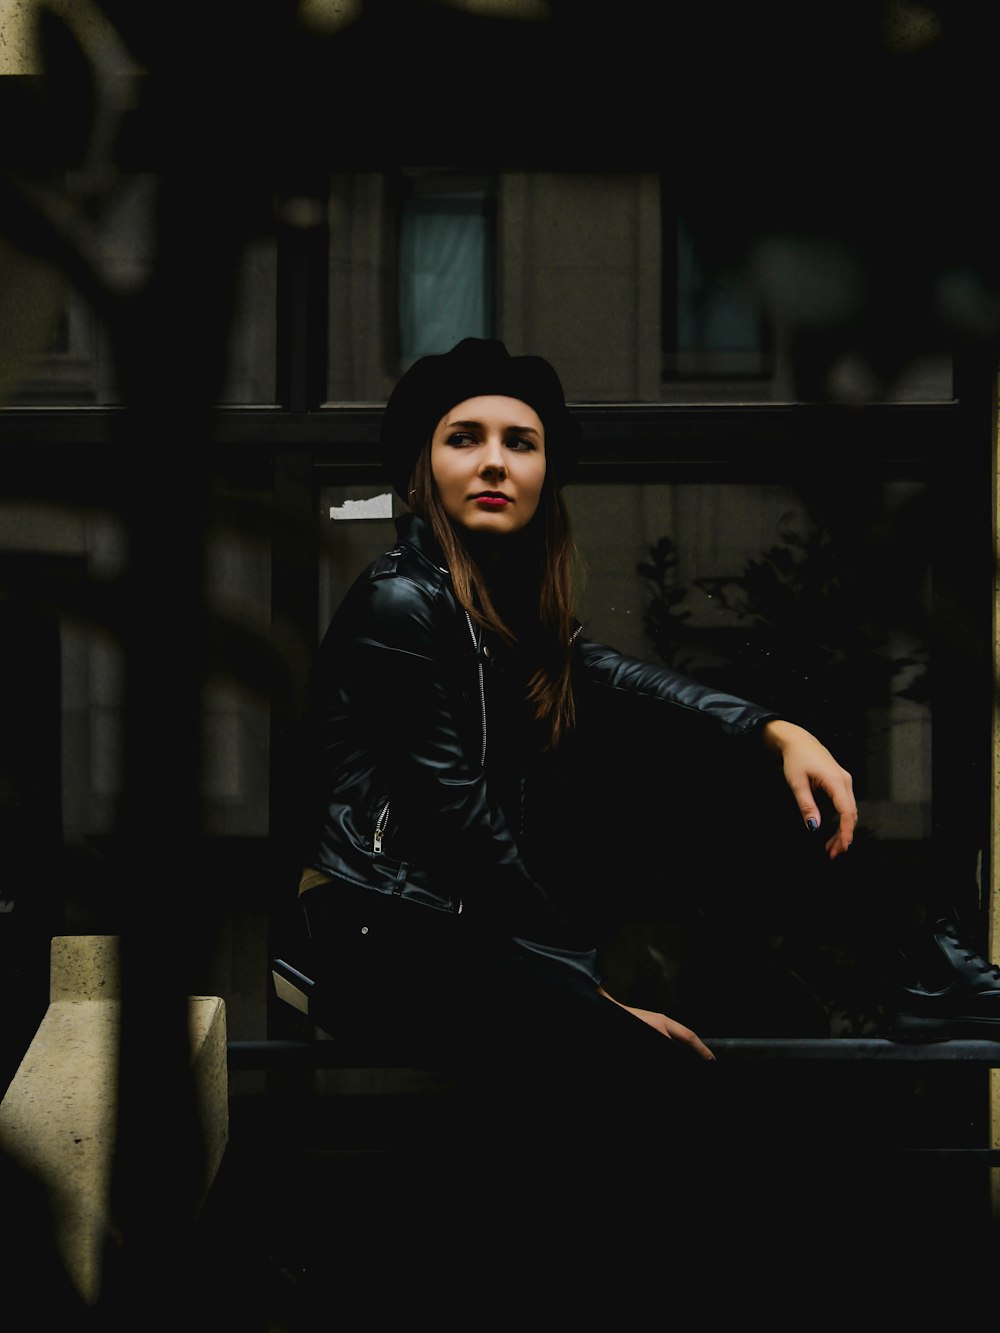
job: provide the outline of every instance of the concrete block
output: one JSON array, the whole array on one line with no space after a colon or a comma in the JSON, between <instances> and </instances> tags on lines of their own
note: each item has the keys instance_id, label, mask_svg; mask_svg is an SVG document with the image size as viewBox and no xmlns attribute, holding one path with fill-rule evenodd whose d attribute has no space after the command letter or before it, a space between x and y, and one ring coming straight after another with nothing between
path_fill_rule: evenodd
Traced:
<instances>
[{"instance_id":1,"label":"concrete block","mask_svg":"<svg viewBox=\"0 0 1000 1333\"><path fill-rule=\"evenodd\" d=\"M50 947L50 1002L72 1001L117 1000L121 998L120 942L117 936L79 935L53 937Z\"/></svg>"},{"instance_id":2,"label":"concrete block","mask_svg":"<svg viewBox=\"0 0 1000 1333\"><path fill-rule=\"evenodd\" d=\"M50 957L50 1002L37 1031L0 1104L0 1148L44 1183L49 1194L57 1248L72 1282L85 1302L93 1305L100 1295L103 1254L110 1235L110 1182L116 1132L118 1052L122 1014L119 983L118 942L114 936L54 937ZM192 1068L202 1128L205 1166L204 1197L219 1167L228 1141L228 1085L225 1006L220 997L196 996L188 999Z\"/></svg>"}]
</instances>

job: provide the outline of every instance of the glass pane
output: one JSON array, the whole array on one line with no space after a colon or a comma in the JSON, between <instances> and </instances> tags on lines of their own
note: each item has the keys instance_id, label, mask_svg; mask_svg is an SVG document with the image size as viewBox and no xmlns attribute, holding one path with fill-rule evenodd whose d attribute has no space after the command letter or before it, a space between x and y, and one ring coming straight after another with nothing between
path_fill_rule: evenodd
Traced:
<instances>
[{"instance_id":1,"label":"glass pane","mask_svg":"<svg viewBox=\"0 0 1000 1333\"><path fill-rule=\"evenodd\" d=\"M695 239L681 219L673 231L668 218L664 220L664 349L663 372L665 381L758 379L771 375L773 369L768 345L769 339L760 305L746 281L736 272L709 272L701 261Z\"/></svg>"},{"instance_id":2,"label":"glass pane","mask_svg":"<svg viewBox=\"0 0 1000 1333\"><path fill-rule=\"evenodd\" d=\"M410 200L404 208L401 220L400 253L400 294L399 309L401 360L405 367L424 355L445 352L464 337L488 338L492 331L492 259L489 232L482 201L473 198L466 200Z\"/></svg>"}]
</instances>

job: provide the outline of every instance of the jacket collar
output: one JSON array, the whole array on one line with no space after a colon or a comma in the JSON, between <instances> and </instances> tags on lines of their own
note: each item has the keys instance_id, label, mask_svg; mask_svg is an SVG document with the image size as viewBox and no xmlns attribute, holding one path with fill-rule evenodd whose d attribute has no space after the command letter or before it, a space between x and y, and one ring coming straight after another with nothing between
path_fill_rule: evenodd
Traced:
<instances>
[{"instance_id":1,"label":"jacket collar","mask_svg":"<svg viewBox=\"0 0 1000 1333\"><path fill-rule=\"evenodd\" d=\"M429 524L415 513L407 512L396 518L395 525L399 542L413 550L440 573L450 578L450 572L445 562L445 558ZM474 622L467 611L462 611L469 629L474 653L478 659L484 658L485 642L482 626Z\"/></svg>"},{"instance_id":2,"label":"jacket collar","mask_svg":"<svg viewBox=\"0 0 1000 1333\"><path fill-rule=\"evenodd\" d=\"M412 548L428 562L444 573L449 573L445 558L429 524L421 517L411 512L405 512L395 519L396 534L400 542Z\"/></svg>"},{"instance_id":3,"label":"jacket collar","mask_svg":"<svg viewBox=\"0 0 1000 1333\"><path fill-rule=\"evenodd\" d=\"M438 570L451 577L444 556L428 523L418 515L408 511L396 517L395 522L398 540L413 549ZM575 641L581 634L583 627L582 623L574 617L573 623L574 631L571 638L571 642Z\"/></svg>"}]
</instances>

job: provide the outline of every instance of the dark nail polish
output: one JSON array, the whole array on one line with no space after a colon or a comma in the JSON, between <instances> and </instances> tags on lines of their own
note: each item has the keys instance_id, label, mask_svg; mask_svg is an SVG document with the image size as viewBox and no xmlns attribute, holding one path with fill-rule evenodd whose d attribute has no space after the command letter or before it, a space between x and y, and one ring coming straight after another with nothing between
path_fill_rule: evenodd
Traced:
<instances>
[{"instance_id":1,"label":"dark nail polish","mask_svg":"<svg viewBox=\"0 0 1000 1333\"><path fill-rule=\"evenodd\" d=\"M810 830L815 831L819 826L818 820L811 818L806 821L807 826Z\"/></svg>"}]
</instances>

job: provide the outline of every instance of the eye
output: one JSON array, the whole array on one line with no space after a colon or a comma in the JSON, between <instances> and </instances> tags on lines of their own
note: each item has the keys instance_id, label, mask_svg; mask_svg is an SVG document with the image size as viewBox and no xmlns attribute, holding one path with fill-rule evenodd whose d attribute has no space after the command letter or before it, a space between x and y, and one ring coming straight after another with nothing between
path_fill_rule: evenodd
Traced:
<instances>
[{"instance_id":1,"label":"eye","mask_svg":"<svg viewBox=\"0 0 1000 1333\"><path fill-rule=\"evenodd\" d=\"M454 431L446 437L446 443L458 447L466 446L475 442L474 438L470 433L462 431Z\"/></svg>"},{"instance_id":2,"label":"eye","mask_svg":"<svg viewBox=\"0 0 1000 1333\"><path fill-rule=\"evenodd\" d=\"M507 440L508 447L518 451L529 452L537 449L537 443L531 437L515 436Z\"/></svg>"}]
</instances>

